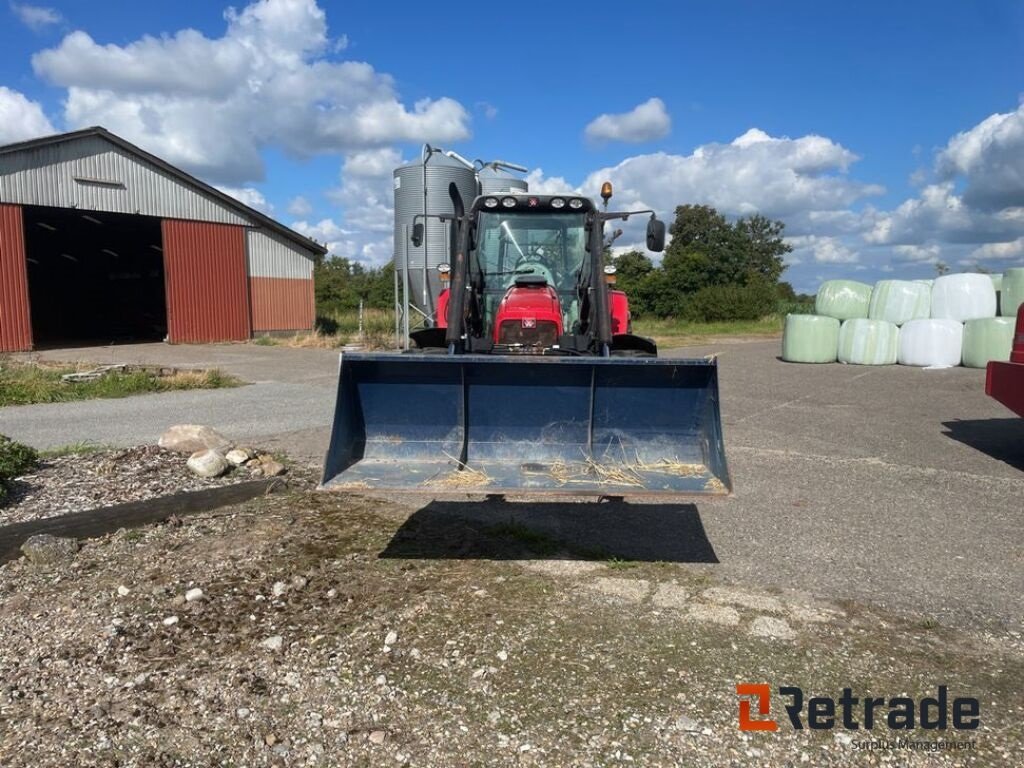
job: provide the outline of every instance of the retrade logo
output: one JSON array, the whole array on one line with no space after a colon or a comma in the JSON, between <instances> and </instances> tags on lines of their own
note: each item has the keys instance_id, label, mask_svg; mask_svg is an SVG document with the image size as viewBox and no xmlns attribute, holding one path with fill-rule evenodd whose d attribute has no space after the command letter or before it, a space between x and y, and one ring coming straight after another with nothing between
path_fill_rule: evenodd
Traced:
<instances>
[{"instance_id":1,"label":"retrade logo","mask_svg":"<svg viewBox=\"0 0 1024 768\"><path fill-rule=\"evenodd\" d=\"M736 692L740 697L749 696L749 699L741 698L739 703L739 729L743 731L777 731L778 725L774 720L766 719L753 720L751 716L751 706L756 700L758 714L763 717L768 715L770 711L770 686L766 684L736 684Z\"/></svg>"},{"instance_id":2,"label":"retrade logo","mask_svg":"<svg viewBox=\"0 0 1024 768\"><path fill-rule=\"evenodd\" d=\"M816 696L806 699L802 689L795 686L779 686L777 690L790 725L795 730L809 729L824 730L839 728L849 730L874 729L876 725L892 730L911 730L919 727L928 730L945 730L951 725L954 730L977 730L980 726L980 701L972 697L958 697L949 702L947 685L939 685L935 696L928 696L917 701L908 697L855 697L851 688L844 688L838 700L828 696ZM770 684L738 683L735 691L739 697L738 724L740 731L776 731L780 727L777 720L770 718L772 691Z\"/></svg>"}]
</instances>

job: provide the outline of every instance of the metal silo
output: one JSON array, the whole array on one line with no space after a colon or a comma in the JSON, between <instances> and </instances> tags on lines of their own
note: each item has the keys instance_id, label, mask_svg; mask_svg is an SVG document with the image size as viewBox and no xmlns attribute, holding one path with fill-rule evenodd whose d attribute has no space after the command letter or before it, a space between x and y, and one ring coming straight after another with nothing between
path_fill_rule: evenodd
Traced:
<instances>
[{"instance_id":1,"label":"metal silo","mask_svg":"<svg viewBox=\"0 0 1024 768\"><path fill-rule=\"evenodd\" d=\"M436 266L449 260L449 240L450 224L429 216L455 213L449 193L449 184L455 183L468 209L477 195L476 174L473 165L453 152L447 152L425 145L420 161L394 169L394 258L400 293L406 293L404 280L408 279L408 302L413 310L432 322L436 299L440 289ZM410 240L414 223L424 222L424 240L418 248ZM420 318L414 314L409 320L415 325Z\"/></svg>"},{"instance_id":2,"label":"metal silo","mask_svg":"<svg viewBox=\"0 0 1024 768\"><path fill-rule=\"evenodd\" d=\"M477 174L479 185L479 191L480 195L499 194L504 192L521 193L528 192L528 183L509 172L509 169L526 172L524 167L501 161L492 161L488 163L483 163Z\"/></svg>"}]
</instances>

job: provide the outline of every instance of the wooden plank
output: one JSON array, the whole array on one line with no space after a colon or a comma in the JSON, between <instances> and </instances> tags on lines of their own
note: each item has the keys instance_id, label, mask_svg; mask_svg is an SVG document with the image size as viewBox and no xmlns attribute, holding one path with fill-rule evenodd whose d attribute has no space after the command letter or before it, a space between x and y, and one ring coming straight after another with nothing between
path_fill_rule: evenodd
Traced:
<instances>
[{"instance_id":1,"label":"wooden plank","mask_svg":"<svg viewBox=\"0 0 1024 768\"><path fill-rule=\"evenodd\" d=\"M14 559L21 555L20 546L33 535L45 533L60 537L83 539L99 537L123 528L139 527L163 521L172 515L185 516L245 502L284 487L283 481L279 477L251 481L198 491L184 492L142 501L129 502L111 506L4 526L0 526L0 563Z\"/></svg>"}]
</instances>

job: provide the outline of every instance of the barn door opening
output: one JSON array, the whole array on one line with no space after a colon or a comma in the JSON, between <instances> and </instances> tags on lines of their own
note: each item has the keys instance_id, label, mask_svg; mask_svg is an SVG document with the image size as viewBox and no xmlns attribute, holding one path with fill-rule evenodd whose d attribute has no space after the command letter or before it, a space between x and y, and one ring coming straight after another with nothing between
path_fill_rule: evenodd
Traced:
<instances>
[{"instance_id":1,"label":"barn door opening","mask_svg":"<svg viewBox=\"0 0 1024 768\"><path fill-rule=\"evenodd\" d=\"M24 212L27 269L33 338L36 347L162 341L167 333L162 239L159 218L46 207L26 206Z\"/></svg>"}]
</instances>

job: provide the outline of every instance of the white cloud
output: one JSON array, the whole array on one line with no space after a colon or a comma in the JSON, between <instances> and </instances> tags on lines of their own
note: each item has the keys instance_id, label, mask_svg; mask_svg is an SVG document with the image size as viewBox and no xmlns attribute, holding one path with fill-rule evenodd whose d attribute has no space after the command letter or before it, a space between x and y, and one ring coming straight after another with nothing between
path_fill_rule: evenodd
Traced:
<instances>
[{"instance_id":1,"label":"white cloud","mask_svg":"<svg viewBox=\"0 0 1024 768\"><path fill-rule=\"evenodd\" d=\"M273 213L274 206L268 202L262 192L252 187L240 187L218 186L219 190L248 206L268 215Z\"/></svg>"},{"instance_id":2,"label":"white cloud","mask_svg":"<svg viewBox=\"0 0 1024 768\"><path fill-rule=\"evenodd\" d=\"M679 204L688 202L708 204L729 215L746 215L756 212L779 218L820 212L832 215L859 200L884 191L879 186L860 183L847 177L846 171L858 157L846 148L824 137L811 135L795 139L772 137L757 129L752 129L728 144L708 144L697 147L690 155L658 153L630 157L616 165L591 173L581 186L584 193L596 194L605 179L612 181L615 188L614 206L627 208L648 207L667 215Z\"/></svg>"},{"instance_id":3,"label":"white cloud","mask_svg":"<svg viewBox=\"0 0 1024 768\"><path fill-rule=\"evenodd\" d=\"M474 105L478 111L482 112L485 117L489 120L494 120L497 116L499 111L496 106L486 101L477 101Z\"/></svg>"},{"instance_id":4,"label":"white cloud","mask_svg":"<svg viewBox=\"0 0 1024 768\"><path fill-rule=\"evenodd\" d=\"M529 190L540 195L567 193L580 193L580 190L562 177L545 177L543 169L538 168L529 172L525 177Z\"/></svg>"},{"instance_id":5,"label":"white cloud","mask_svg":"<svg viewBox=\"0 0 1024 768\"><path fill-rule=\"evenodd\" d=\"M297 196L290 201L286 209L289 214L300 219L306 218L312 214L313 210L312 204L303 196Z\"/></svg>"},{"instance_id":6,"label":"white cloud","mask_svg":"<svg viewBox=\"0 0 1024 768\"><path fill-rule=\"evenodd\" d=\"M589 123L585 129L585 134L588 139L599 142L612 141L635 143L650 141L664 137L671 131L671 119L663 101L658 98L652 98L636 106L629 112L617 114L602 114Z\"/></svg>"},{"instance_id":7,"label":"white cloud","mask_svg":"<svg viewBox=\"0 0 1024 768\"><path fill-rule=\"evenodd\" d=\"M299 157L321 152L340 153L383 147L396 142L451 142L469 137L469 113L451 98L421 99L408 107L399 100L393 79L364 62L334 60L337 41L331 44L324 11L312 0L257 0L240 11L226 10L225 35L212 39L191 28L158 38L146 36L124 45L98 43L84 31L71 32L57 47L39 52L33 58L34 71L49 82L68 88L64 115L71 126L101 124L175 164L216 181L234 185L263 178L262 149L274 144Z\"/></svg>"},{"instance_id":8,"label":"white cloud","mask_svg":"<svg viewBox=\"0 0 1024 768\"><path fill-rule=\"evenodd\" d=\"M34 31L40 31L61 22L63 18L60 12L52 8L10 2L10 9L20 21Z\"/></svg>"},{"instance_id":9,"label":"white cloud","mask_svg":"<svg viewBox=\"0 0 1024 768\"><path fill-rule=\"evenodd\" d=\"M903 261L918 263L937 263L940 259L941 248L937 243L932 243L927 245L900 245L896 246L891 250Z\"/></svg>"},{"instance_id":10,"label":"white cloud","mask_svg":"<svg viewBox=\"0 0 1024 768\"><path fill-rule=\"evenodd\" d=\"M988 243L977 248L971 254L972 260L980 262L999 261L1024 258L1024 236L1012 241L1004 242Z\"/></svg>"},{"instance_id":11,"label":"white cloud","mask_svg":"<svg viewBox=\"0 0 1024 768\"><path fill-rule=\"evenodd\" d=\"M993 114L970 129L954 136L939 154L936 163L938 172L948 178L963 176L966 182L963 195L965 203L980 210L989 211L1024 205L1024 103L1014 112Z\"/></svg>"},{"instance_id":12,"label":"white cloud","mask_svg":"<svg viewBox=\"0 0 1024 768\"><path fill-rule=\"evenodd\" d=\"M806 261L809 255L814 262L828 264L848 264L857 263L860 258L860 254L841 239L836 237L812 235L804 235L793 237L787 237L785 241L793 247L793 252L787 256L786 263L792 266Z\"/></svg>"},{"instance_id":13,"label":"white cloud","mask_svg":"<svg viewBox=\"0 0 1024 768\"><path fill-rule=\"evenodd\" d=\"M345 229L332 219L326 218L314 223L307 222L303 220L292 222L291 228L325 245L328 249L330 255L352 257L350 245L352 232Z\"/></svg>"},{"instance_id":14,"label":"white cloud","mask_svg":"<svg viewBox=\"0 0 1024 768\"><path fill-rule=\"evenodd\" d=\"M0 145L21 141L56 133L56 131L44 114L40 105L25 96L21 93L0 85Z\"/></svg>"}]
</instances>

